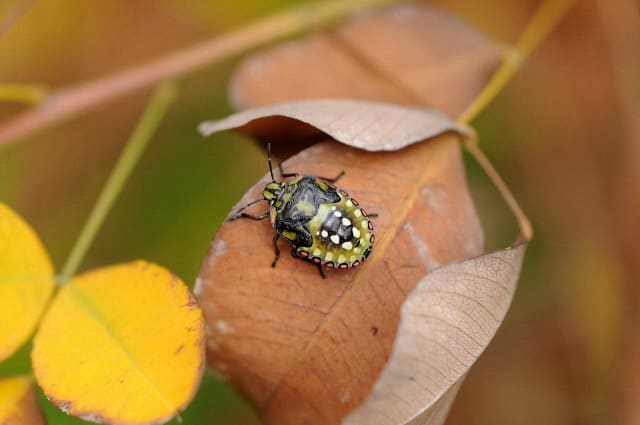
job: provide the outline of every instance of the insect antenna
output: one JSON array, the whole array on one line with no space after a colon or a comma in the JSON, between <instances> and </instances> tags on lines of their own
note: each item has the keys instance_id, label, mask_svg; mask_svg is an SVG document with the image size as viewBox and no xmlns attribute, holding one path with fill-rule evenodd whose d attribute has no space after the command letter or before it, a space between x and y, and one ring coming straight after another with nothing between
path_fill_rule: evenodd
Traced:
<instances>
[{"instance_id":1,"label":"insect antenna","mask_svg":"<svg viewBox=\"0 0 640 425\"><path fill-rule=\"evenodd\" d=\"M270 173L272 180L272 182L275 182L275 180L272 168L271 156L270 141L267 145L268 164Z\"/></svg>"}]
</instances>

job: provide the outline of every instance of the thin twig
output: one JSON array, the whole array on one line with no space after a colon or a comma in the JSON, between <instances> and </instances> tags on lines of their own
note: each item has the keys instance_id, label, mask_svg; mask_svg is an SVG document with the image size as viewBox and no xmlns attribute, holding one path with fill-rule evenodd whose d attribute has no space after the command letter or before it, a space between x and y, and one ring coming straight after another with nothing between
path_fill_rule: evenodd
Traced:
<instances>
[{"instance_id":1,"label":"thin twig","mask_svg":"<svg viewBox=\"0 0 640 425\"><path fill-rule=\"evenodd\" d=\"M76 241L59 277L59 284L67 282L76 272L98 231L129 176L137 163L157 127L177 94L176 85L172 82L165 82L156 89L152 98L125 147L91 212L79 236Z\"/></svg>"},{"instance_id":2,"label":"thin twig","mask_svg":"<svg viewBox=\"0 0 640 425\"><path fill-rule=\"evenodd\" d=\"M502 196L505 202L511 210L516 218L520 229L520 233L524 241L529 241L533 236L533 228L529 220L517 201L504 181L493 166L489 159L485 155L476 143L464 143L466 149L472 156L487 175Z\"/></svg>"},{"instance_id":3,"label":"thin twig","mask_svg":"<svg viewBox=\"0 0 640 425\"><path fill-rule=\"evenodd\" d=\"M76 85L53 93L37 107L17 115L0 125L0 146L26 137L46 127L70 118L98 105L171 78L176 78L215 62L277 40L327 24L357 11L379 5L397 2L398 0L332 0L300 5L236 31L225 34L203 43L167 56L146 64L100 79Z\"/></svg>"},{"instance_id":4,"label":"thin twig","mask_svg":"<svg viewBox=\"0 0 640 425\"><path fill-rule=\"evenodd\" d=\"M519 38L514 48L507 48L503 59L503 63L480 93L457 120L464 123L470 123L491 102L517 72L524 61L538 45L553 29L566 14L575 0L544 0Z\"/></svg>"},{"instance_id":5,"label":"thin twig","mask_svg":"<svg viewBox=\"0 0 640 425\"><path fill-rule=\"evenodd\" d=\"M18 21L21 17L25 15L28 11L34 4L36 0L21 0L4 18L0 19L0 38L11 29Z\"/></svg>"},{"instance_id":6,"label":"thin twig","mask_svg":"<svg viewBox=\"0 0 640 425\"><path fill-rule=\"evenodd\" d=\"M470 123L491 102L517 72L524 61L538 45L546 37L565 15L575 0L544 0L519 38L514 48L506 48L503 59L503 63L480 93L457 120L462 123ZM533 236L533 228L529 220L504 181L477 144L476 139L463 141L466 150L471 154L493 183L516 218L519 226L521 239L528 242Z\"/></svg>"},{"instance_id":7,"label":"thin twig","mask_svg":"<svg viewBox=\"0 0 640 425\"><path fill-rule=\"evenodd\" d=\"M40 103L45 98L47 91L44 86L33 84L23 84L19 83L11 84L4 84L0 83L0 101L23 103L32 105Z\"/></svg>"}]
</instances>

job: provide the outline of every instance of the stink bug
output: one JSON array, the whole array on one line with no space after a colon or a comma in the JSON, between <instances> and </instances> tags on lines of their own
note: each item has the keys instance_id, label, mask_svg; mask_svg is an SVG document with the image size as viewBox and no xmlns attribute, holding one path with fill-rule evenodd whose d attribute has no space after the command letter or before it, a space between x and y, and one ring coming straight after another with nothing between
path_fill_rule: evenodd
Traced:
<instances>
[{"instance_id":1,"label":"stink bug","mask_svg":"<svg viewBox=\"0 0 640 425\"><path fill-rule=\"evenodd\" d=\"M303 174L291 173L284 173L281 166L279 168L282 178L294 178L289 181L276 181L273 172L270 151L270 144L267 144L268 166L272 181L266 185L260 198L249 203L228 217L227 222L242 218L259 221L269 217L274 231L273 244L275 256L271 267L275 267L280 255L280 251L277 244L281 236L290 243L292 256L317 264L321 277L325 277L323 267L345 269L359 266L370 255L375 237L372 223L365 210L360 207L358 202L342 190L332 185L344 175L344 171L334 178L326 178ZM248 207L262 201L269 201L269 211L257 216L242 212Z\"/></svg>"}]
</instances>

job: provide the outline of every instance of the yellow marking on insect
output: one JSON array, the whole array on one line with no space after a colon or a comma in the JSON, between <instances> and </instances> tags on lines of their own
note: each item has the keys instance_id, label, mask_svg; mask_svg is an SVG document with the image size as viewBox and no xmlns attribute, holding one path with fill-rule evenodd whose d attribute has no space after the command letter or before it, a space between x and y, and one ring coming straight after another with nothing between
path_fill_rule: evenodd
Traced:
<instances>
[{"instance_id":1,"label":"yellow marking on insect","mask_svg":"<svg viewBox=\"0 0 640 425\"><path fill-rule=\"evenodd\" d=\"M344 263L346 259L346 257L342 254L341 253L338 257L338 262L340 263Z\"/></svg>"},{"instance_id":2,"label":"yellow marking on insect","mask_svg":"<svg viewBox=\"0 0 640 425\"><path fill-rule=\"evenodd\" d=\"M283 237L289 240L294 241L296 240L297 235L295 232L289 231L284 231L281 233Z\"/></svg>"},{"instance_id":3,"label":"yellow marking on insect","mask_svg":"<svg viewBox=\"0 0 640 425\"><path fill-rule=\"evenodd\" d=\"M354 204L353 203L351 200L347 200L345 203L345 206L351 208L349 207L353 207Z\"/></svg>"},{"instance_id":4,"label":"yellow marking on insect","mask_svg":"<svg viewBox=\"0 0 640 425\"><path fill-rule=\"evenodd\" d=\"M301 211L305 213L306 215L311 216L315 215L316 211L316 209L314 205L309 202L304 200L301 200L296 203L296 208Z\"/></svg>"},{"instance_id":5,"label":"yellow marking on insect","mask_svg":"<svg viewBox=\"0 0 640 425\"><path fill-rule=\"evenodd\" d=\"M312 256L320 256L322 254L322 250L320 248L316 248L313 252Z\"/></svg>"},{"instance_id":6,"label":"yellow marking on insect","mask_svg":"<svg viewBox=\"0 0 640 425\"><path fill-rule=\"evenodd\" d=\"M289 202L291 200L292 196L290 193L285 193L282 198L284 201L285 202Z\"/></svg>"},{"instance_id":7,"label":"yellow marking on insect","mask_svg":"<svg viewBox=\"0 0 640 425\"><path fill-rule=\"evenodd\" d=\"M331 252L327 252L325 258L326 261L331 261L333 258L333 253Z\"/></svg>"},{"instance_id":8,"label":"yellow marking on insect","mask_svg":"<svg viewBox=\"0 0 640 425\"><path fill-rule=\"evenodd\" d=\"M368 222L366 221L362 221L360 224L360 226L361 228L366 230L367 228L368 230Z\"/></svg>"},{"instance_id":9,"label":"yellow marking on insect","mask_svg":"<svg viewBox=\"0 0 640 425\"><path fill-rule=\"evenodd\" d=\"M354 211L354 215L357 217L361 217L362 215L361 211L358 209Z\"/></svg>"},{"instance_id":10,"label":"yellow marking on insect","mask_svg":"<svg viewBox=\"0 0 640 425\"><path fill-rule=\"evenodd\" d=\"M358 258L354 255L352 255L350 258L350 262L352 263Z\"/></svg>"},{"instance_id":11,"label":"yellow marking on insect","mask_svg":"<svg viewBox=\"0 0 640 425\"><path fill-rule=\"evenodd\" d=\"M314 183L323 190L326 191L330 190L329 189L328 185L325 183L319 180L315 180L315 182Z\"/></svg>"}]
</instances>

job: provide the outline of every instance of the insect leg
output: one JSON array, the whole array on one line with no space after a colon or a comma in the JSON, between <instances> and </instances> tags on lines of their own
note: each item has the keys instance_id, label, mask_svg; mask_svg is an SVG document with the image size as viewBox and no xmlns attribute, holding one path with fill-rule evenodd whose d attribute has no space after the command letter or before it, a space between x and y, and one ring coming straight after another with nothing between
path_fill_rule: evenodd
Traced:
<instances>
[{"instance_id":1,"label":"insect leg","mask_svg":"<svg viewBox=\"0 0 640 425\"><path fill-rule=\"evenodd\" d=\"M318 176L316 177L320 179L326 181L330 183L334 183L338 181L345 173L343 169L338 175L332 178ZM280 173L283 178L299 176L301 174L297 173L284 173L281 162L279 165L279 169Z\"/></svg>"},{"instance_id":2,"label":"insect leg","mask_svg":"<svg viewBox=\"0 0 640 425\"><path fill-rule=\"evenodd\" d=\"M277 245L277 242L280 236L280 234L276 233L273 238L273 245L275 253L275 256L271 266L274 267L275 267L278 260L280 256L280 251Z\"/></svg>"},{"instance_id":3,"label":"insect leg","mask_svg":"<svg viewBox=\"0 0 640 425\"><path fill-rule=\"evenodd\" d=\"M281 177L285 178L298 176L300 174L298 173L285 173L283 169L282 163L279 163L278 166Z\"/></svg>"},{"instance_id":4,"label":"insect leg","mask_svg":"<svg viewBox=\"0 0 640 425\"><path fill-rule=\"evenodd\" d=\"M377 213L367 213L368 217L376 218L380 215Z\"/></svg>"},{"instance_id":5,"label":"insect leg","mask_svg":"<svg viewBox=\"0 0 640 425\"><path fill-rule=\"evenodd\" d=\"M338 181L343 175L344 177L345 172L343 169L338 175L332 178L321 177L317 177L319 178L326 181L330 183L334 183Z\"/></svg>"},{"instance_id":6,"label":"insect leg","mask_svg":"<svg viewBox=\"0 0 640 425\"><path fill-rule=\"evenodd\" d=\"M321 264L317 264L318 269L320 274L323 279L326 279L326 276L324 272L323 268Z\"/></svg>"},{"instance_id":7,"label":"insect leg","mask_svg":"<svg viewBox=\"0 0 640 425\"><path fill-rule=\"evenodd\" d=\"M247 213L241 212L243 213L233 215L229 217L226 221L232 221L237 219L242 218L250 219L256 221L260 221L266 219L271 214L268 212L266 212L258 216L255 216Z\"/></svg>"},{"instance_id":8,"label":"insect leg","mask_svg":"<svg viewBox=\"0 0 640 425\"><path fill-rule=\"evenodd\" d=\"M259 202L264 200L264 198L260 198L251 202L237 210L234 214L230 215L225 221L232 221L242 217L245 217L244 213L242 213L242 211L251 206Z\"/></svg>"}]
</instances>

